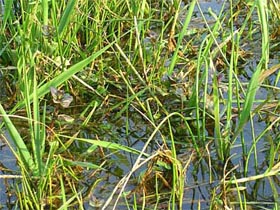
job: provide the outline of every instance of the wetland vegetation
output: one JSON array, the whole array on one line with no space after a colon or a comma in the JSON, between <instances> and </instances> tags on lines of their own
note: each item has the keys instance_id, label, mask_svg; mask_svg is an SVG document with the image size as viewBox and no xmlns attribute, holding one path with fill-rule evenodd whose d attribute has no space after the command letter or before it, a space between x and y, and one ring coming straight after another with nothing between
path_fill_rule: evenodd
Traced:
<instances>
[{"instance_id":1,"label":"wetland vegetation","mask_svg":"<svg viewBox=\"0 0 280 210\"><path fill-rule=\"evenodd\" d=\"M1 2L0 33L1 139L0 152L0 209L246 209L278 209L280 202L279 194L280 188L280 99L280 49L280 3L276 0L219 1L193 0L134 1L126 0L61 0L21 1L6 0ZM11 164L7 161L15 157L16 161Z\"/></svg>"}]
</instances>

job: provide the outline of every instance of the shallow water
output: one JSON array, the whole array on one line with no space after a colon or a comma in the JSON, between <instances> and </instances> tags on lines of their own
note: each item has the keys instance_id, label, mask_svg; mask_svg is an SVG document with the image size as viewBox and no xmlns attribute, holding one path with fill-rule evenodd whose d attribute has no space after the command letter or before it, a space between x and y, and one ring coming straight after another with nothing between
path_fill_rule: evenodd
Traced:
<instances>
[{"instance_id":1,"label":"shallow water","mask_svg":"<svg viewBox=\"0 0 280 210\"><path fill-rule=\"evenodd\" d=\"M198 209L199 205L203 209L208 209L211 198L220 188L218 181L221 177L221 166L219 161L215 161L216 153L212 144L209 148L212 159L212 168L210 168L206 158L199 161L194 161L188 168L185 183L185 189L183 209ZM102 121L98 135L100 139L115 142L141 150L154 129L136 110L131 109L128 118L122 117L117 120L111 119L115 117L109 116ZM108 157L108 163L107 170L100 172L97 177L103 179L86 200L85 209L99 209L92 206L92 202L106 200L120 179L122 177L129 172L135 161L138 156L123 152L113 153ZM268 155L269 145L266 138L279 138L276 131L271 131L270 133L256 143L257 161L252 158L249 161L248 175L254 175L256 170L260 172L264 172L268 166L264 158ZM246 184L248 201L257 202L272 201L272 189L268 180L260 180L257 182L250 182ZM239 167L234 173L237 179L243 176L243 163L241 141L238 138L233 147L232 152L231 164ZM9 169L17 170L16 163L13 155L3 141L0 141L0 164ZM249 77L252 75L252 71L256 66L256 62L259 57L258 53L260 50L254 42L251 46L247 44L247 49L254 52L254 56L247 59L244 68ZM223 1L199 1L202 10L206 12L211 7L213 12L218 13L222 7ZM148 148L149 154L157 150L163 141L164 136L169 144L168 136L157 134ZM253 121L254 123L254 135L259 135L269 123L259 120L259 116L255 116ZM252 130L249 123L244 127L244 138L246 142L246 151L252 147ZM143 167L135 173L127 186L126 191L134 189L145 167ZM7 203L8 198L6 193L0 193L0 210L2 205L3 209L9 209L9 205L13 203L13 199ZM179 151L180 155L187 157L191 154L192 147L188 139L186 144ZM189 27L195 29L205 27L203 22L196 7L197 20ZM93 185L95 180L90 177L91 171L85 171L85 179L82 185L86 187ZM257 99L266 99L271 92L265 88L260 88L257 94ZM81 137L95 139L96 133L89 130L84 130ZM74 151L83 153L87 145L77 143ZM0 179L0 192L6 192L7 188L5 184L5 179ZM189 137L182 134L178 134L177 138L184 143ZM210 24L213 23L213 17L206 13L206 17ZM123 209L125 205L122 199L120 204L116 209ZM279 90L274 97L273 100L279 100L280 95ZM241 82L248 82L248 77L242 77ZM271 76L271 82L275 81L275 76ZM261 207L271 207L269 203ZM279 185L275 185L276 189L280 191ZM184 21L184 13L180 18ZM0 175L5 174L2 169ZM212 177L210 183L210 173ZM232 197L237 196L233 193ZM181 92L176 90L176 93ZM252 207L257 209L257 206Z\"/></svg>"},{"instance_id":2,"label":"shallow water","mask_svg":"<svg viewBox=\"0 0 280 210\"><path fill-rule=\"evenodd\" d=\"M0 137L0 155L1 153L0 160L0 209L12 209L13 206L16 199L14 195L12 187L13 183L18 180L5 176L8 175L14 175L18 174L16 172L18 169L15 157L14 156L4 140ZM8 139L9 137L8 132L4 132L4 134Z\"/></svg>"}]
</instances>

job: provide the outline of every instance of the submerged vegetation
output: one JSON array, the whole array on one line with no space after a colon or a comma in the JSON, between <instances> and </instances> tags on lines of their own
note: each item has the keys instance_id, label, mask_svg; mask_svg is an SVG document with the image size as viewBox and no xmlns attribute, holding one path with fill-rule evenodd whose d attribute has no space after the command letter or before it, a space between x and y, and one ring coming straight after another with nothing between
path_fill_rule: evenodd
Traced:
<instances>
[{"instance_id":1,"label":"submerged vegetation","mask_svg":"<svg viewBox=\"0 0 280 210\"><path fill-rule=\"evenodd\" d=\"M10 148L17 160L17 168L0 167L0 181L5 180L6 191L10 201L6 204L1 200L0 208L15 209L203 209L277 209L280 204L279 191L280 156L280 99L279 44L280 4L275 0L260 0L212 2L176 0L172 1L76 0L64 1L60 0L22 1L5 0L1 7L0 41L1 129L1 141Z\"/></svg>"}]
</instances>

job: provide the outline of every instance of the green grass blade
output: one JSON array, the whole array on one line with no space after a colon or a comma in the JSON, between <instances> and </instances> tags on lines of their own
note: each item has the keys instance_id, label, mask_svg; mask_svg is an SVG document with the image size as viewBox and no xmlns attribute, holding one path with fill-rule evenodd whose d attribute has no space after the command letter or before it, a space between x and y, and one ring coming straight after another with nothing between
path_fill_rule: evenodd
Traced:
<instances>
[{"instance_id":1,"label":"green grass blade","mask_svg":"<svg viewBox=\"0 0 280 210\"><path fill-rule=\"evenodd\" d=\"M70 0L70 2L69 0L66 8L63 14L58 27L58 33L60 36L63 32L65 28L67 28L68 25L70 21L71 17L72 13L73 15L73 10L75 6L76 2L76 0Z\"/></svg>"},{"instance_id":2,"label":"green grass blade","mask_svg":"<svg viewBox=\"0 0 280 210\"><path fill-rule=\"evenodd\" d=\"M43 26L48 26L48 9L49 11L48 4L48 0L42 0L41 4L42 3L43 22Z\"/></svg>"},{"instance_id":3,"label":"green grass blade","mask_svg":"<svg viewBox=\"0 0 280 210\"><path fill-rule=\"evenodd\" d=\"M65 165L76 166L77 166L90 169L96 169L105 170L107 169L103 168L100 166L93 163L89 162L76 161L68 159L63 159Z\"/></svg>"},{"instance_id":4,"label":"green grass blade","mask_svg":"<svg viewBox=\"0 0 280 210\"><path fill-rule=\"evenodd\" d=\"M178 56L179 49L181 46L181 45L183 38L184 37L186 32L192 16L196 2L196 0L193 0L190 5L188 12L188 14L185 19L183 27L179 35L179 36L175 51L172 58L170 66L168 70L168 74L171 75L175 66Z\"/></svg>"},{"instance_id":5,"label":"green grass blade","mask_svg":"<svg viewBox=\"0 0 280 210\"><path fill-rule=\"evenodd\" d=\"M102 147L109 149L118 150L116 151L120 150L135 154L139 154L141 152L136 149L130 147L115 143L111 142L104 141L98 140L89 139L81 138L76 138L77 141L86 142L90 144L96 145ZM63 135L58 135L65 138L71 138L71 137ZM145 153L144 154L145 156L149 156Z\"/></svg>"},{"instance_id":6,"label":"green grass blade","mask_svg":"<svg viewBox=\"0 0 280 210\"><path fill-rule=\"evenodd\" d=\"M265 66L264 66L267 70L267 66L269 59L269 35L267 19L267 15L266 11L267 5L267 0L258 0L257 3L258 10L259 14L259 19L261 24L262 34L262 55L264 59L265 63Z\"/></svg>"},{"instance_id":7,"label":"green grass blade","mask_svg":"<svg viewBox=\"0 0 280 210\"><path fill-rule=\"evenodd\" d=\"M234 142L236 138L243 129L243 128L248 121L251 113L251 109L254 102L256 93L259 87L259 77L261 72L262 64L264 63L260 62L256 71L253 75L249 84L249 86L247 92L243 109L240 115L239 124L232 139L233 139Z\"/></svg>"},{"instance_id":8,"label":"green grass blade","mask_svg":"<svg viewBox=\"0 0 280 210\"><path fill-rule=\"evenodd\" d=\"M46 119L46 109L47 105L46 104L46 100L43 107L43 113L41 118L41 122L42 124L40 128L40 132L41 146L40 148L41 152L40 150L41 155L43 155L45 151L45 147L46 135L46 125L45 127Z\"/></svg>"},{"instance_id":9,"label":"green grass blade","mask_svg":"<svg viewBox=\"0 0 280 210\"><path fill-rule=\"evenodd\" d=\"M224 144L221 133L220 122L220 105L218 84L217 77L216 73L214 73L213 80L213 92L214 108L214 112L215 130L215 141L217 153L220 161L225 159L224 148Z\"/></svg>"},{"instance_id":10,"label":"green grass blade","mask_svg":"<svg viewBox=\"0 0 280 210\"><path fill-rule=\"evenodd\" d=\"M85 59L74 65L67 70L66 70L56 77L54 78L50 81L39 88L37 92L38 98L42 97L50 91L50 87L56 87L60 85L69 79L75 74L83 70L83 68L99 56L103 53L115 43L113 42L108 45L95 53L89 57ZM18 108L22 108L24 104L24 102L20 101L15 107L13 110L14 111ZM32 102L34 95L33 97L33 93L30 97L30 102Z\"/></svg>"},{"instance_id":11,"label":"green grass blade","mask_svg":"<svg viewBox=\"0 0 280 210\"><path fill-rule=\"evenodd\" d=\"M109 45L97 52L91 56L85 59L66 70L56 77L49 82L42 86L38 89L38 97L42 97L43 96L47 93L49 92L51 86L56 87L60 85L69 79L75 74L83 70L83 68L87 65L104 52L110 47L111 47L112 44Z\"/></svg>"},{"instance_id":12,"label":"green grass blade","mask_svg":"<svg viewBox=\"0 0 280 210\"><path fill-rule=\"evenodd\" d=\"M11 15L13 11L12 4L13 6L13 0L5 0L4 3L4 13L3 22L2 29L4 30L7 23L8 19Z\"/></svg>"},{"instance_id":13,"label":"green grass blade","mask_svg":"<svg viewBox=\"0 0 280 210\"><path fill-rule=\"evenodd\" d=\"M267 69L267 64L269 60L269 37L267 20L265 8L266 6L265 1L261 0L257 0L257 5L259 13L259 18L261 23L262 29L262 56L261 60L258 65L256 70L253 75L250 81L246 96L245 101L242 112L241 111L238 127L233 137L234 142L236 138L242 130L249 118L252 106L254 102L255 96L260 84L261 83L260 78L263 68Z\"/></svg>"},{"instance_id":14,"label":"green grass blade","mask_svg":"<svg viewBox=\"0 0 280 210\"><path fill-rule=\"evenodd\" d=\"M38 97L37 92L37 88L36 71L34 71L33 82L33 127L34 139L31 140L35 141L33 143L34 147L33 149L34 157L36 162L37 168L38 166L39 175L41 175L42 171L42 164L43 166L41 151L42 141L40 133L41 127L39 123L40 123L40 110Z\"/></svg>"},{"instance_id":15,"label":"green grass blade","mask_svg":"<svg viewBox=\"0 0 280 210\"><path fill-rule=\"evenodd\" d=\"M2 115L2 117L6 127L8 130L11 137L11 139L18 150L19 156L21 160L26 168L27 169L31 169L29 170L35 169L35 164L34 164L32 156L29 151L20 135L12 122L6 113L2 105L0 103L0 112Z\"/></svg>"}]
</instances>

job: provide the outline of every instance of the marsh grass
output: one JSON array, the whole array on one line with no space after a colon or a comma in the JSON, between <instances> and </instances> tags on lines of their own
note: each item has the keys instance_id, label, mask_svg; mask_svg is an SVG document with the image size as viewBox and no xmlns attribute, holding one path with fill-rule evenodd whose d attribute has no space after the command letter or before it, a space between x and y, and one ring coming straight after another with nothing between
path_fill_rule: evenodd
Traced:
<instances>
[{"instance_id":1,"label":"marsh grass","mask_svg":"<svg viewBox=\"0 0 280 210\"><path fill-rule=\"evenodd\" d=\"M253 193L258 194L259 186L263 184L272 191L273 200L268 205L277 209L279 198L277 179L279 172L280 123L279 108L279 64L270 63L271 22L279 21L279 7L275 1L269 1L269 6L262 0L245 2L239 1L224 2L217 14L214 10L203 11L200 2L193 0L188 5L180 1L76 1L16 1L6 0L1 21L0 49L1 63L1 79L6 82L6 94L0 105L0 111L3 123L2 128L9 131L11 138L5 140L17 158L21 177L15 187L17 199L14 208L27 209L57 209L97 207L118 209L118 205L136 209L157 208L179 209L192 208L236 208L244 209L262 204L255 195L247 196L253 191L249 185L254 182L257 188ZM261 53L257 54L252 72L242 72L250 63L251 48L245 45L253 41L259 44ZM205 179L209 185L208 196L189 199L186 195L192 188L197 189L205 185ZM51 90L64 92L75 99L66 106L62 106ZM104 182L102 199L93 193ZM104 174L118 178L114 185L104 178ZM259 89L266 89L267 97L259 99ZM195 21L195 16L201 17L202 30ZM27 134L19 129L27 124ZM260 131L257 118L264 124ZM109 193L104 190L108 185Z\"/></svg>"}]
</instances>

